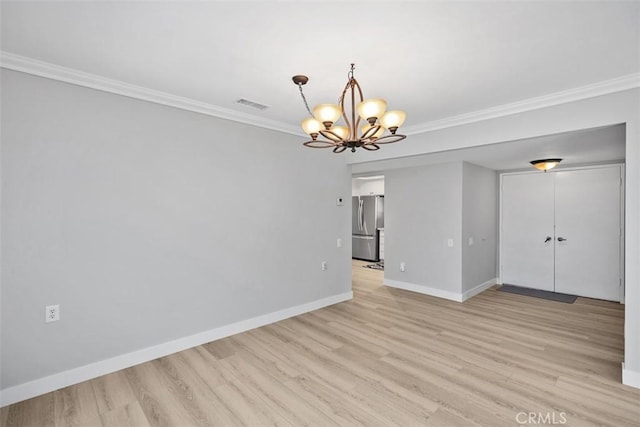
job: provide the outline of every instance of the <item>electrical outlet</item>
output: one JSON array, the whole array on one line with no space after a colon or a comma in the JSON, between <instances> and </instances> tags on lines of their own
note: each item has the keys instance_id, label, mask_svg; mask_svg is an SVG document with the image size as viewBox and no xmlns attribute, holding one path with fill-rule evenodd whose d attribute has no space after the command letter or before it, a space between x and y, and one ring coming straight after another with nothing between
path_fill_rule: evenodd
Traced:
<instances>
[{"instance_id":1,"label":"electrical outlet","mask_svg":"<svg viewBox=\"0 0 640 427\"><path fill-rule=\"evenodd\" d=\"M337 248L341 248L343 246L343 242L341 238L337 238Z\"/></svg>"},{"instance_id":2,"label":"electrical outlet","mask_svg":"<svg viewBox=\"0 0 640 427\"><path fill-rule=\"evenodd\" d=\"M321 270L323 271L327 270L327 263L326 261L322 261L321 264Z\"/></svg>"},{"instance_id":3,"label":"electrical outlet","mask_svg":"<svg viewBox=\"0 0 640 427\"><path fill-rule=\"evenodd\" d=\"M56 305L45 306L45 323L48 323L60 320L60 306L56 304Z\"/></svg>"},{"instance_id":4,"label":"electrical outlet","mask_svg":"<svg viewBox=\"0 0 640 427\"><path fill-rule=\"evenodd\" d=\"M400 265L400 271L402 272L406 271L405 270L406 265L405 262L401 262Z\"/></svg>"}]
</instances>

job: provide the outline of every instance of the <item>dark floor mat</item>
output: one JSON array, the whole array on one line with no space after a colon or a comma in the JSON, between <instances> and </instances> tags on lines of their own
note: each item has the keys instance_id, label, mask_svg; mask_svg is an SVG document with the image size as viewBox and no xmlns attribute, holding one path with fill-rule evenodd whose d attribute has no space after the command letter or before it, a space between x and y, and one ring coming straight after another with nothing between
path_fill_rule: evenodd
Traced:
<instances>
[{"instance_id":1,"label":"dark floor mat","mask_svg":"<svg viewBox=\"0 0 640 427\"><path fill-rule=\"evenodd\" d=\"M497 289L500 291L512 293L529 296L571 304L575 302L578 296L573 295L551 292L542 290L534 289L511 285L506 284Z\"/></svg>"},{"instance_id":2,"label":"dark floor mat","mask_svg":"<svg viewBox=\"0 0 640 427\"><path fill-rule=\"evenodd\" d=\"M365 265L364 267L367 268L378 270L384 270L384 263L382 262L377 262L379 263Z\"/></svg>"}]
</instances>

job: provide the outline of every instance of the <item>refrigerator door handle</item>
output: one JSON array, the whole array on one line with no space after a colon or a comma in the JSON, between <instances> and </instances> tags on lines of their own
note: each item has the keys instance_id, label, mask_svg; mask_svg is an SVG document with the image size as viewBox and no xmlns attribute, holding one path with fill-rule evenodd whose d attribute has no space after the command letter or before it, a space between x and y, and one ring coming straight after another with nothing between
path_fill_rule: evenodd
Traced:
<instances>
[{"instance_id":1,"label":"refrigerator door handle","mask_svg":"<svg viewBox=\"0 0 640 427\"><path fill-rule=\"evenodd\" d=\"M365 235L353 235L351 236L355 239L370 240L374 240L375 238L375 236Z\"/></svg>"},{"instance_id":2,"label":"refrigerator door handle","mask_svg":"<svg viewBox=\"0 0 640 427\"><path fill-rule=\"evenodd\" d=\"M362 231L363 229L363 225L364 219L363 214L363 200L359 198L358 216L359 230Z\"/></svg>"}]
</instances>

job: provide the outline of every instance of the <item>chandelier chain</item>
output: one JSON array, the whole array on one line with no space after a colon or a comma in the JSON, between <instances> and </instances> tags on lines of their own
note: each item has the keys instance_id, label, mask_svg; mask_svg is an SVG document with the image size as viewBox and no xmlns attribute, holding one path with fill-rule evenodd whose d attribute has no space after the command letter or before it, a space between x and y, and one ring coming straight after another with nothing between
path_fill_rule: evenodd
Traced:
<instances>
[{"instance_id":1,"label":"chandelier chain","mask_svg":"<svg viewBox=\"0 0 640 427\"><path fill-rule=\"evenodd\" d=\"M298 83L300 93L306 108L306 109L309 113L312 118L313 116L313 114L310 109L306 98L303 92L302 83Z\"/></svg>"}]
</instances>

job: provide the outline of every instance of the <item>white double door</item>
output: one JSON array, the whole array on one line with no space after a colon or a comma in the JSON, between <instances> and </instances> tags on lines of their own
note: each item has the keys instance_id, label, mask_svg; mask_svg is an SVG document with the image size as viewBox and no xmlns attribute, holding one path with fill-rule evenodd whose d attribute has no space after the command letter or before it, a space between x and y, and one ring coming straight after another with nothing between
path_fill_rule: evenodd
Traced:
<instances>
[{"instance_id":1,"label":"white double door","mask_svg":"<svg viewBox=\"0 0 640 427\"><path fill-rule=\"evenodd\" d=\"M603 167L543 173L506 174L502 176L501 210L501 251L500 255L502 283L594 298L619 301L621 297L621 238L622 234L621 213L621 185L622 167L617 165Z\"/></svg>"}]
</instances>

